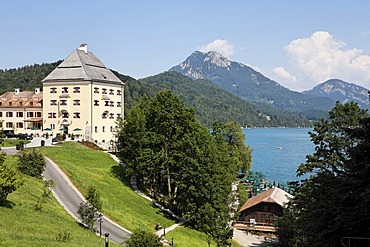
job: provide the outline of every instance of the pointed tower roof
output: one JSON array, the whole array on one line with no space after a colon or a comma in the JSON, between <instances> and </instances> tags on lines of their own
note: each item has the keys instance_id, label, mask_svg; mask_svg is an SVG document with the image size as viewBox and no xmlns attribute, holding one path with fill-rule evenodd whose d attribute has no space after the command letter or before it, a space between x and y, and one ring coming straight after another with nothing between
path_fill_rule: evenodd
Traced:
<instances>
[{"instance_id":1,"label":"pointed tower roof","mask_svg":"<svg viewBox=\"0 0 370 247\"><path fill-rule=\"evenodd\" d=\"M111 83L118 84L124 84L118 77L113 74L111 70L104 65L93 53L87 50L87 44L81 44L80 48L79 48L74 51L55 69L44 79L43 78L42 82L48 82L69 81L74 80L95 81Z\"/></svg>"}]
</instances>

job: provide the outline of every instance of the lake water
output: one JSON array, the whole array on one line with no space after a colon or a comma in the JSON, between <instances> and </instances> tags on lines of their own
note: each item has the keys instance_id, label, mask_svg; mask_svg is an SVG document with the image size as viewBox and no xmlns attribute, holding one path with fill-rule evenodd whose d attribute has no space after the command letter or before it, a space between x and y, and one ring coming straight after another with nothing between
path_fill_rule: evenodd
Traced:
<instances>
[{"instance_id":1,"label":"lake water","mask_svg":"<svg viewBox=\"0 0 370 247\"><path fill-rule=\"evenodd\" d=\"M281 183L297 180L296 173L298 166L306 161L306 155L314 153L314 145L311 141L308 132L313 129L297 128L258 128L256 129L243 129L243 132L246 137L245 144L250 146L253 150L252 157L252 171L261 172L265 175L267 180L271 183L274 181Z\"/></svg>"}]
</instances>

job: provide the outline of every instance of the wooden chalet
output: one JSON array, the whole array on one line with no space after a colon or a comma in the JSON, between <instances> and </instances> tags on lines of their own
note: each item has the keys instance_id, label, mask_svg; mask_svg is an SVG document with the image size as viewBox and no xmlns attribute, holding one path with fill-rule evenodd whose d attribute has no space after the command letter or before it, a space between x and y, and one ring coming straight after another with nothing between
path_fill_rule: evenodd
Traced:
<instances>
[{"instance_id":1,"label":"wooden chalet","mask_svg":"<svg viewBox=\"0 0 370 247\"><path fill-rule=\"evenodd\" d=\"M293 196L279 188L275 187L261 193L247 200L244 205L240 208L239 213L238 221L234 222L234 227L239 229L260 231L267 232L275 232L276 230L274 224L277 218L278 217L283 215L283 211L284 203L287 203L289 199Z\"/></svg>"}]
</instances>

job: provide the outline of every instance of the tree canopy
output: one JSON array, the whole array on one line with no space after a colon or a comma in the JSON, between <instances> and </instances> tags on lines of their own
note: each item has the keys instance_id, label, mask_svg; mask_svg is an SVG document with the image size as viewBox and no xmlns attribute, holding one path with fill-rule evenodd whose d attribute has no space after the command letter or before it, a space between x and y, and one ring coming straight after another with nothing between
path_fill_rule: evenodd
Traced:
<instances>
[{"instance_id":1,"label":"tree canopy","mask_svg":"<svg viewBox=\"0 0 370 247\"><path fill-rule=\"evenodd\" d=\"M142 98L139 104L133 106L127 114L125 122L121 121L118 136L118 145L121 149L119 156L126 166L126 171L128 175L136 174L138 180L149 195L160 201L187 220L189 225L206 233L222 247L232 235L232 231L227 226L229 215L228 203L231 190L231 184L236 178L238 169L248 169L250 165L250 150L240 145L243 140L240 126L231 123L224 125L218 124L217 130L212 133L198 121L193 109L189 108L168 90L163 90L150 100Z\"/></svg>"},{"instance_id":2,"label":"tree canopy","mask_svg":"<svg viewBox=\"0 0 370 247\"><path fill-rule=\"evenodd\" d=\"M347 103L343 105L337 102L335 107L330 111L328 119L323 119L315 125L314 129L310 134L312 141L316 146L314 154L307 156L307 161L298 168L298 175L310 174L309 178L302 181L297 186L294 199L289 203L283 218L279 220L279 226L278 235L282 246L342 246L341 241L342 237L370 237L370 178L370 119L367 111L360 109L356 103ZM364 246L359 243L353 246Z\"/></svg>"}]
</instances>

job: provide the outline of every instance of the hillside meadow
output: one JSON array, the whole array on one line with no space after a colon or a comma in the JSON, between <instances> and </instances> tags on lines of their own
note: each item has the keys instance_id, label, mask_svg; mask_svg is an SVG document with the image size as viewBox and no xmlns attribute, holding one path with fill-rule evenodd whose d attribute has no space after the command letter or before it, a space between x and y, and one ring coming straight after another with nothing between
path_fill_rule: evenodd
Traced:
<instances>
[{"instance_id":1,"label":"hillside meadow","mask_svg":"<svg viewBox=\"0 0 370 247\"><path fill-rule=\"evenodd\" d=\"M154 233L156 223L167 228L176 222L176 220L165 214L159 209L154 207L152 203L136 194L125 177L123 168L112 159L109 154L102 152L92 150L79 143L71 142L67 142L63 144L49 147L41 147L40 150L44 155L52 159L67 175L80 191L84 194L87 190L88 186L92 185L96 187L100 194L103 202L102 212L107 216L122 226L132 231L140 228ZM174 239L175 246L182 247L198 247L208 246L206 239L206 235L186 227L181 227L172 232L166 234L168 240ZM233 243L233 247L238 247L237 243Z\"/></svg>"},{"instance_id":2,"label":"hillside meadow","mask_svg":"<svg viewBox=\"0 0 370 247\"><path fill-rule=\"evenodd\" d=\"M81 226L72 218L56 200L52 195L46 197L41 205L41 210L36 210L36 205L38 201L42 196L44 188L44 182L40 179L35 178L20 174L18 174L19 179L23 182L19 189L8 196L8 200L5 206L0 206L0 246L30 246L47 247L54 246L77 247L86 246L97 247L103 246L104 240L92 232ZM18 157L8 155L5 161L8 165L16 166ZM118 246L112 242L110 246Z\"/></svg>"}]
</instances>

